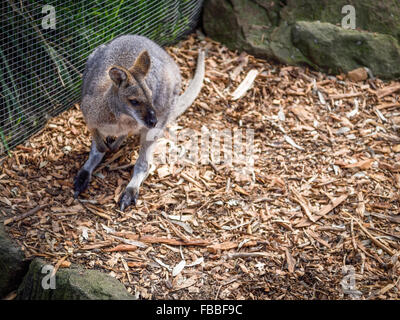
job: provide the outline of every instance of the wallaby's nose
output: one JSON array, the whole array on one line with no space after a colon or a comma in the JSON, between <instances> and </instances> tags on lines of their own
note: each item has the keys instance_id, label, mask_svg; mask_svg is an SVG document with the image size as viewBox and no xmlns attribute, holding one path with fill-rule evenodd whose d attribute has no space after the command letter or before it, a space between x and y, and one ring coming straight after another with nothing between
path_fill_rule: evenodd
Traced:
<instances>
[{"instance_id":1,"label":"wallaby's nose","mask_svg":"<svg viewBox=\"0 0 400 320\"><path fill-rule=\"evenodd\" d=\"M157 123L157 118L154 111L152 110L148 110L145 120L146 124L149 128L154 128Z\"/></svg>"}]
</instances>

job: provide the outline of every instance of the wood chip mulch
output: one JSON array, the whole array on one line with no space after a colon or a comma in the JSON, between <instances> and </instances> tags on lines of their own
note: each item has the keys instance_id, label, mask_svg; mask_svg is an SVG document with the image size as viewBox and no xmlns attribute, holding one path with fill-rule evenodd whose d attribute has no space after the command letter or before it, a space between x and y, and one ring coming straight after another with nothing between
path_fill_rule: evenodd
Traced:
<instances>
[{"instance_id":1,"label":"wood chip mulch","mask_svg":"<svg viewBox=\"0 0 400 320\"><path fill-rule=\"evenodd\" d=\"M117 200L129 180L139 147L137 138L129 138L117 153L109 154L95 172L89 188L82 196L80 202L73 199L72 180L86 159L90 148L90 138L77 104L49 121L44 129L0 160L0 216L12 237L18 241L28 257L42 257L61 268L78 262L88 268L102 270L120 280L131 293L143 299L400 299L400 116L399 83L370 79L353 83L344 76L331 76L300 67L287 66L231 51L208 38L194 35L167 50L180 66L185 86L194 72L198 47L207 48L205 83L198 99L178 120L176 128L254 129L254 173L247 181L238 178L235 169L221 163L166 165L156 167L142 185L139 203L122 214L118 209ZM238 96L233 94L245 79L244 88Z\"/></svg>"}]
</instances>

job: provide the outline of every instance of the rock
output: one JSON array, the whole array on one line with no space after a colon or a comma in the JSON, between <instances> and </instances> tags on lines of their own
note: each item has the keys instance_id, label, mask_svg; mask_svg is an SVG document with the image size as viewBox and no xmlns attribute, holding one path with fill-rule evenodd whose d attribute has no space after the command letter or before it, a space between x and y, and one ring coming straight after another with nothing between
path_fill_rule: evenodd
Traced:
<instances>
[{"instance_id":1,"label":"rock","mask_svg":"<svg viewBox=\"0 0 400 320\"><path fill-rule=\"evenodd\" d=\"M339 74L342 72L348 72L359 67L367 67L372 71L373 75L385 79L391 79L400 77L400 47L395 39L391 35L376 34L368 32L362 32L354 30L347 30L328 23L299 21L292 29L292 42L310 61L320 69L328 73Z\"/></svg>"},{"instance_id":2,"label":"rock","mask_svg":"<svg viewBox=\"0 0 400 320\"><path fill-rule=\"evenodd\" d=\"M17 288L29 266L29 262L25 260L25 256L23 252L16 243L11 240L7 235L5 231L2 223L0 223L0 299L6 295Z\"/></svg>"},{"instance_id":3,"label":"rock","mask_svg":"<svg viewBox=\"0 0 400 320\"><path fill-rule=\"evenodd\" d=\"M207 35L225 44L228 48L244 50L259 56L273 56L270 46L270 35L278 24L279 18L279 11L277 6L274 1L258 1L236 0L229 1L225 0L208 0L205 4L203 14L203 25Z\"/></svg>"},{"instance_id":4,"label":"rock","mask_svg":"<svg viewBox=\"0 0 400 320\"><path fill-rule=\"evenodd\" d=\"M54 287L52 289L52 282L50 279L51 268L46 270L46 262L40 259L36 258L31 263L28 271L22 283L18 289L17 296L17 300L134 300L134 297L128 293L124 286L116 279L104 273L94 270L86 270L79 266L67 268L58 269L55 276ZM41 283L47 284L47 290Z\"/></svg>"},{"instance_id":5,"label":"rock","mask_svg":"<svg viewBox=\"0 0 400 320\"><path fill-rule=\"evenodd\" d=\"M365 80L368 78L368 74L366 69L364 68L357 68L347 73L347 77L352 81L356 82Z\"/></svg>"},{"instance_id":6,"label":"rock","mask_svg":"<svg viewBox=\"0 0 400 320\"><path fill-rule=\"evenodd\" d=\"M400 41L400 3L396 0L351 0L353 1L345 0L286 0L287 5L283 7L280 13L281 18L289 23L294 23L298 21L317 21L330 23L337 26L341 25L343 19L347 13L342 13L342 8L346 5L352 5L355 9L356 29L391 35Z\"/></svg>"},{"instance_id":7,"label":"rock","mask_svg":"<svg viewBox=\"0 0 400 320\"><path fill-rule=\"evenodd\" d=\"M331 1L327 0L288 0L284 1L272 0L205 0L203 15L203 24L204 30L208 36L224 44L230 49L244 51L257 57L276 60L283 63L295 65L302 65L306 64L316 69L338 74L342 70L346 72L361 67L368 67L374 75L387 79L398 78L397 70L384 70L393 63L397 58L398 41L400 41L400 3L395 0L354 0L350 2L355 9L357 30L347 30L338 27L347 13L342 13L343 6L348 5L348 0ZM317 23L321 20L321 26L313 25L313 30L308 28L307 32L315 32L314 38L317 42L317 37L325 44L330 40L335 40L335 45L340 44L343 53L338 53L340 47L330 46L333 55L325 62L315 56L317 50L303 43L305 31L300 34L295 27L302 23ZM322 32L340 31L340 35L333 38L331 33L328 39L324 39ZM375 56L381 45L386 54ZM329 57L330 52L321 52L324 57ZM357 60L356 55L361 55L362 60ZM359 39L362 45L354 45ZM371 61L377 57L377 62Z\"/></svg>"}]
</instances>

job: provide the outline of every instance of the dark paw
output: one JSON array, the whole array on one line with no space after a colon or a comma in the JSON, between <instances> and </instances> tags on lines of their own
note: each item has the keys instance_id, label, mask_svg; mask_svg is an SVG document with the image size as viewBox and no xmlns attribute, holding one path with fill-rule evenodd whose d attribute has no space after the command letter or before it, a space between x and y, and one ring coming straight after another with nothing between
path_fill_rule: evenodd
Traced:
<instances>
[{"instance_id":1,"label":"dark paw","mask_svg":"<svg viewBox=\"0 0 400 320\"><path fill-rule=\"evenodd\" d=\"M81 170L80 170L74 180L74 198L76 199L79 195L81 193L87 188L90 180L90 175L88 171L83 169Z\"/></svg>"},{"instance_id":2,"label":"dark paw","mask_svg":"<svg viewBox=\"0 0 400 320\"><path fill-rule=\"evenodd\" d=\"M106 145L109 150L111 150L111 148L115 141L115 138L111 137L112 136L107 136L104 142L105 142Z\"/></svg>"},{"instance_id":3,"label":"dark paw","mask_svg":"<svg viewBox=\"0 0 400 320\"><path fill-rule=\"evenodd\" d=\"M138 191L132 188L129 187L125 189L125 190L122 194L119 203L121 212L122 211L124 211L131 203L136 206L136 202L138 198Z\"/></svg>"}]
</instances>

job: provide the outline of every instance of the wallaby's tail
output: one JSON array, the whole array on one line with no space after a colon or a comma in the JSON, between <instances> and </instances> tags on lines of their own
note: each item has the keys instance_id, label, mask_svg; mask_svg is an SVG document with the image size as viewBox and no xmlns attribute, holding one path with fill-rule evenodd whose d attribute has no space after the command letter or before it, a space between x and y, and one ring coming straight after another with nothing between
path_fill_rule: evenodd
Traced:
<instances>
[{"instance_id":1,"label":"wallaby's tail","mask_svg":"<svg viewBox=\"0 0 400 320\"><path fill-rule=\"evenodd\" d=\"M171 121L175 120L178 117L192 104L198 95L202 87L204 77L205 69L205 55L204 51L200 50L198 56L196 69L195 74L188 87L184 93L179 97L173 113L170 118Z\"/></svg>"}]
</instances>

